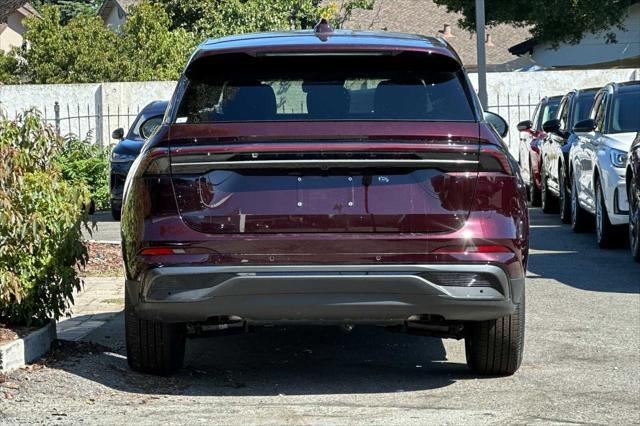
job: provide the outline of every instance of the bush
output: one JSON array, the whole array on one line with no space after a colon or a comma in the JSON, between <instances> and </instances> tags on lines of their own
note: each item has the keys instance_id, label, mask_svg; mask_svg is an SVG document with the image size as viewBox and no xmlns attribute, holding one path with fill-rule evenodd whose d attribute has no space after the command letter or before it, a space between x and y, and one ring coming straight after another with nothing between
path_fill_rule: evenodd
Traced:
<instances>
[{"instance_id":1,"label":"bush","mask_svg":"<svg viewBox=\"0 0 640 426\"><path fill-rule=\"evenodd\" d=\"M86 185L89 190L96 209L99 210L108 209L110 205L109 184L108 180L109 170L109 163L110 149L101 147L86 140L82 140L70 134L66 139L59 152L55 157L54 161L62 172L62 176L73 185Z\"/></svg>"},{"instance_id":2,"label":"bush","mask_svg":"<svg viewBox=\"0 0 640 426\"><path fill-rule=\"evenodd\" d=\"M29 112L15 121L0 121L0 321L15 324L39 324L63 316L73 301L73 290L80 288L81 282L77 274L77 266L84 266L87 259L87 249L82 240L81 227L87 226L83 206L88 202L89 194L85 185L74 185L64 179L58 165L52 160L60 151L64 143L36 112Z\"/></svg>"}]
</instances>

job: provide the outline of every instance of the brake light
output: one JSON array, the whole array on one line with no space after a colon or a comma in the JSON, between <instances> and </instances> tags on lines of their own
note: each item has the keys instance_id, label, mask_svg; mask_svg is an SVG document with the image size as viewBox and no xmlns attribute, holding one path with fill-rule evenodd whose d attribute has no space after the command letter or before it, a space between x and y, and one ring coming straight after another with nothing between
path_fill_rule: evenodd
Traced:
<instances>
[{"instance_id":1,"label":"brake light","mask_svg":"<svg viewBox=\"0 0 640 426\"><path fill-rule=\"evenodd\" d=\"M479 160L480 164L480 172L498 172L505 173L509 175L513 175L513 169L506 153L502 151L499 147L491 146L481 147Z\"/></svg>"}]
</instances>

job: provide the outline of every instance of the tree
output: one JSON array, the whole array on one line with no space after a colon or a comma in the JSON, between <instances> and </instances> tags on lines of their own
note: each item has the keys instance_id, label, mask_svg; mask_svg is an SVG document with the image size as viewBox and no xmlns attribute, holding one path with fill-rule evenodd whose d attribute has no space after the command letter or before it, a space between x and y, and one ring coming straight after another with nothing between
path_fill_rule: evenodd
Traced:
<instances>
[{"instance_id":1,"label":"tree","mask_svg":"<svg viewBox=\"0 0 640 426\"><path fill-rule=\"evenodd\" d=\"M485 2L486 22L488 26L500 24L506 24L521 27L531 27L531 33L538 41L549 43L556 48L560 42L579 43L585 33L597 33L616 27L622 29L621 25L628 12L629 7L635 0L494 0ZM475 31L475 0L434 0L436 4L446 6L448 12L462 13L463 17L459 22L461 26L471 31ZM610 42L615 42L615 35L610 32L603 35Z\"/></svg>"},{"instance_id":2,"label":"tree","mask_svg":"<svg viewBox=\"0 0 640 426\"><path fill-rule=\"evenodd\" d=\"M45 6L49 5L58 6L61 12L61 20L63 24L66 24L70 19L79 15L89 16L94 15L98 8L100 2L97 0L31 0L31 4L39 11L42 11Z\"/></svg>"},{"instance_id":3,"label":"tree","mask_svg":"<svg viewBox=\"0 0 640 426\"><path fill-rule=\"evenodd\" d=\"M15 54L6 54L0 50L0 84L14 84L19 83L18 70L18 61Z\"/></svg>"},{"instance_id":4,"label":"tree","mask_svg":"<svg viewBox=\"0 0 640 426\"><path fill-rule=\"evenodd\" d=\"M45 6L42 11L42 19L28 18L26 22L27 30L24 37L29 47L21 50L22 60L21 71L26 81L36 83L79 83L116 80L118 77L120 59L117 51L118 35L106 29L100 17L77 16L73 18L64 26L61 21L61 11L58 7Z\"/></svg>"},{"instance_id":5,"label":"tree","mask_svg":"<svg viewBox=\"0 0 640 426\"><path fill-rule=\"evenodd\" d=\"M199 40L239 33L310 28L322 17L331 19L336 26L341 26L356 8L371 8L374 0L343 0L326 3L320 0L145 0L130 9L126 23L116 32L110 30L99 17L79 13L66 21L60 6L42 6L40 18L27 18L26 23L27 30L25 34L26 47L0 57L0 81L39 83L81 83L110 81L172 80L178 78L191 52ZM93 4L93 0L40 0L41 3L74 3Z\"/></svg>"},{"instance_id":6,"label":"tree","mask_svg":"<svg viewBox=\"0 0 640 426\"><path fill-rule=\"evenodd\" d=\"M310 28L322 17L328 18L339 28L351 15L355 8L372 8L375 0L344 0L326 3L319 0L195 0L187 2L180 0L154 0L163 6L172 20L174 28L183 28L196 33L202 38L211 37L220 37L232 34L266 31L272 31Z\"/></svg>"},{"instance_id":7,"label":"tree","mask_svg":"<svg viewBox=\"0 0 640 426\"><path fill-rule=\"evenodd\" d=\"M29 47L19 51L20 73L24 81L35 83L79 83L111 81L169 80L178 78L190 53L196 44L195 37L183 29L170 30L171 21L162 7L145 2L132 9L130 16L120 32L116 33L108 29L100 17L79 15L70 19L66 25L62 23L60 8L48 6L43 8L41 20L32 18L26 21L27 31L24 36ZM0 57L0 76L13 65ZM8 62L5 67L1 62Z\"/></svg>"},{"instance_id":8,"label":"tree","mask_svg":"<svg viewBox=\"0 0 640 426\"><path fill-rule=\"evenodd\" d=\"M120 56L126 59L127 65L121 69L118 79L126 81L165 80L174 80L178 79L187 60L189 55L197 44L196 37L182 28L170 29L172 23L166 11L159 5L144 2L130 10L130 14L122 29L119 39L119 46Z\"/></svg>"}]
</instances>

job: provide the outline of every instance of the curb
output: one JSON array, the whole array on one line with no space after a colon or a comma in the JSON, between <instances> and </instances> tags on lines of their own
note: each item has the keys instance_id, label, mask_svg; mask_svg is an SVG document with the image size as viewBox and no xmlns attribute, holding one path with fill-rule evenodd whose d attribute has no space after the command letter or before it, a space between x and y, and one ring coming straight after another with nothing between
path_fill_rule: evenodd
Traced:
<instances>
[{"instance_id":1,"label":"curb","mask_svg":"<svg viewBox=\"0 0 640 426\"><path fill-rule=\"evenodd\" d=\"M38 359L50 349L52 343L56 338L56 325L52 320L49 324L33 332L22 338L17 339L0 346L0 373L7 373L25 366L26 364Z\"/></svg>"}]
</instances>

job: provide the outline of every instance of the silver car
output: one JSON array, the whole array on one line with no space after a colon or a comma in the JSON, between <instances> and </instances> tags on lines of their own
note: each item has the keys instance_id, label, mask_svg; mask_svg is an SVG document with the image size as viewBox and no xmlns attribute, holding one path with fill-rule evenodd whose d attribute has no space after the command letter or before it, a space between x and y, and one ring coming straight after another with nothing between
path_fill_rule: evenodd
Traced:
<instances>
[{"instance_id":1,"label":"silver car","mask_svg":"<svg viewBox=\"0 0 640 426\"><path fill-rule=\"evenodd\" d=\"M629 209L625 178L625 167L630 146L640 128L640 81L622 83L611 83L602 88L597 94L589 118L575 124L574 131L578 137L570 151L569 157L570 173L572 185L571 196L571 220L573 229L577 232L588 230L595 215L597 241L600 247L612 247L624 241Z\"/></svg>"}]
</instances>

